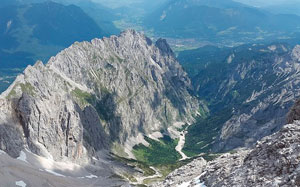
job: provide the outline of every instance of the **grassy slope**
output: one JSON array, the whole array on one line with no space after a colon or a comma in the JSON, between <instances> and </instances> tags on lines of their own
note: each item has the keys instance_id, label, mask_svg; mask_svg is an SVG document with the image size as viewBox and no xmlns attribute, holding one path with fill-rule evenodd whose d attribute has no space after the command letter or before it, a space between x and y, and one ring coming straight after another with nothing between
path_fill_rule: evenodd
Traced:
<instances>
[{"instance_id":1,"label":"grassy slope","mask_svg":"<svg viewBox=\"0 0 300 187\"><path fill-rule=\"evenodd\" d=\"M149 142L150 146L148 147L145 146L140 144L135 146L133 152L137 159L143 162L147 163L151 165L168 164L172 164L174 163L181 158L180 154L175 150L175 146L176 147L178 143L178 139L173 140L168 136L164 136L164 137L159 140L161 141L156 141L146 137L145 138L146 141Z\"/></svg>"}]
</instances>

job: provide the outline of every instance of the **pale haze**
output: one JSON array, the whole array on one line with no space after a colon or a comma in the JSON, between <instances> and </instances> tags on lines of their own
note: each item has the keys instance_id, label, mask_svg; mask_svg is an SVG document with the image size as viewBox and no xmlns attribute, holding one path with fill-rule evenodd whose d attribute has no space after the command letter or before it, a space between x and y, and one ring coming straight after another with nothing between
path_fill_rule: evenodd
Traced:
<instances>
[{"instance_id":1,"label":"pale haze","mask_svg":"<svg viewBox=\"0 0 300 187\"><path fill-rule=\"evenodd\" d=\"M300 7L300 0L235 0L238 2L244 3L250 5L260 7L266 6L270 6L284 4L299 4Z\"/></svg>"}]
</instances>

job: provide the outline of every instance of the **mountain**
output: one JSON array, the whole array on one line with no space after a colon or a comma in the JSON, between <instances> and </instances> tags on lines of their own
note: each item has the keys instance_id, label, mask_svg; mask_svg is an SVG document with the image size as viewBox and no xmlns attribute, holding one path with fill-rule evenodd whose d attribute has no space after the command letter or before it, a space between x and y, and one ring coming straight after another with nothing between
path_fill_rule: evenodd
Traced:
<instances>
[{"instance_id":1,"label":"mountain","mask_svg":"<svg viewBox=\"0 0 300 187\"><path fill-rule=\"evenodd\" d=\"M34 4L25 12L24 17L27 21L29 26L34 27L32 35L37 39L43 44L49 44L61 46L66 46L71 45L75 41L90 40L96 36L102 36L102 32L101 30L90 17L85 14L79 7L72 5L68 6L64 6L56 3L50 2L46 2L41 4Z\"/></svg>"},{"instance_id":2,"label":"mountain","mask_svg":"<svg viewBox=\"0 0 300 187\"><path fill-rule=\"evenodd\" d=\"M81 9L73 5L67 6L51 2L45 2L45 3L26 5L5 7L1 9L1 17L3 18L1 22L1 35L0 39L2 44L0 49L6 54L10 54L20 52L30 53L32 55L38 55L44 59L49 56L49 51L56 51L59 49L66 47L76 41L89 40L97 36L102 36L102 31L91 18L86 15ZM15 67L15 64L11 64L7 62L1 66L4 67ZM89 33L85 31L89 29ZM22 67L21 63L18 67Z\"/></svg>"},{"instance_id":3,"label":"mountain","mask_svg":"<svg viewBox=\"0 0 300 187\"><path fill-rule=\"evenodd\" d=\"M278 14L294 14L299 16L300 14L300 7L299 2L296 2L292 3L288 3L276 5L271 5L264 7L263 8L270 12L272 12Z\"/></svg>"},{"instance_id":4,"label":"mountain","mask_svg":"<svg viewBox=\"0 0 300 187\"><path fill-rule=\"evenodd\" d=\"M150 11L154 9L160 5L169 0L155 0L151 1L145 0L130 0L126 1L112 0L97 0L97 2L113 9L116 9L122 7L133 7L145 9L145 11Z\"/></svg>"},{"instance_id":5,"label":"mountain","mask_svg":"<svg viewBox=\"0 0 300 187\"><path fill-rule=\"evenodd\" d=\"M290 32L294 32L298 30L299 25L298 21L300 17L291 15L280 15L271 14L263 10L232 1L228 0L224 1L218 0L211 1L205 0L174 0L166 3L145 18L144 23L146 27L155 33L166 37L177 38L196 38L201 41L205 40L224 45L235 45L240 42L245 43L253 42L257 40L273 40L279 37L288 36Z\"/></svg>"},{"instance_id":6,"label":"mountain","mask_svg":"<svg viewBox=\"0 0 300 187\"><path fill-rule=\"evenodd\" d=\"M249 5L257 7L266 7L274 5L278 6L281 5L297 3L299 1L297 0L268 0L263 1L257 0L234 0L237 2L243 3Z\"/></svg>"},{"instance_id":7,"label":"mountain","mask_svg":"<svg viewBox=\"0 0 300 187\"><path fill-rule=\"evenodd\" d=\"M68 5L75 5L79 7L97 23L104 33L102 33L106 36L109 36L113 34L115 34L115 35L120 33L120 31L115 25L113 22L120 19L120 16L115 13L113 9L107 7L107 4L103 3L99 3L99 1L83 0L53 0L53 1L67 6Z\"/></svg>"},{"instance_id":8,"label":"mountain","mask_svg":"<svg viewBox=\"0 0 300 187\"><path fill-rule=\"evenodd\" d=\"M183 52L178 58L191 77L193 85L199 98L208 106L209 112L205 113L206 117L198 119L197 123L189 127L184 151L188 155L196 155L202 152L225 152L240 147L251 147L258 140L279 130L286 122L285 117L289 109L299 96L299 91L300 87L299 80L299 46L291 47L286 44L279 44L259 45L255 44L251 45L245 45L234 48L224 48L206 47L195 50ZM186 60L184 60L188 54L192 54Z\"/></svg>"},{"instance_id":9,"label":"mountain","mask_svg":"<svg viewBox=\"0 0 300 187\"><path fill-rule=\"evenodd\" d=\"M110 38L94 39L90 42L77 42L50 59L46 65L39 61L33 66L29 66L25 69L23 74L19 75L11 86L1 95L0 104L0 148L13 158L20 157L21 150L28 155L34 154L58 162L70 162L84 166L93 163L93 159L102 160L102 165L107 166L111 157L109 153L128 158L135 158L139 155L134 150L136 145L144 145L149 146L151 141L158 142L159 137L179 138L180 134L178 129L186 123L191 123L199 104L195 97L191 95L192 89L189 79L175 58L174 54L165 40L160 39L154 43L148 38L143 35L132 30L128 30L117 36L111 36ZM116 172L120 175L128 176L129 171L133 170L132 166L125 171L117 168L125 168L120 164L114 169L110 167L110 171ZM139 168L145 169L145 166L139 163ZM136 175L144 174L139 169ZM155 172L147 165L148 171Z\"/></svg>"},{"instance_id":10,"label":"mountain","mask_svg":"<svg viewBox=\"0 0 300 187\"><path fill-rule=\"evenodd\" d=\"M12 0L6 1L6 0L1 3L0 7L5 7L15 5L13 6L18 6L34 4L38 4L51 3L51 2L67 6L74 5L81 8L84 12L96 22L101 29L103 33L105 36L109 36L112 34L119 34L120 30L116 28L112 21L114 21L118 19L120 19L120 17L116 15L112 9L105 6L96 1L88 0L34 0ZM103 4L107 5L108 4L103 3Z\"/></svg>"},{"instance_id":11,"label":"mountain","mask_svg":"<svg viewBox=\"0 0 300 187\"><path fill-rule=\"evenodd\" d=\"M178 169L169 175L165 181L152 186L168 186L172 185L193 186L227 186L225 187L239 186L300 186L300 181L298 168L300 161L298 156L299 154L300 122L295 120L293 123L283 126L280 131L270 136L266 137L255 145L254 149L244 150L238 150L233 153L227 153L222 155L211 162L207 162L201 158L198 159L183 167Z\"/></svg>"},{"instance_id":12,"label":"mountain","mask_svg":"<svg viewBox=\"0 0 300 187\"><path fill-rule=\"evenodd\" d=\"M100 37L110 35L108 30L104 30L90 17L81 9L79 7L72 5L64 5L48 1L41 3L25 4L19 3L15 5L0 7L0 54L1 72L5 69L24 68L29 64L33 64L37 59L48 60L50 56L55 54L61 50L67 47L76 41L88 41L96 37ZM108 20L106 25L109 25ZM0 91L4 91L2 88Z\"/></svg>"}]
</instances>

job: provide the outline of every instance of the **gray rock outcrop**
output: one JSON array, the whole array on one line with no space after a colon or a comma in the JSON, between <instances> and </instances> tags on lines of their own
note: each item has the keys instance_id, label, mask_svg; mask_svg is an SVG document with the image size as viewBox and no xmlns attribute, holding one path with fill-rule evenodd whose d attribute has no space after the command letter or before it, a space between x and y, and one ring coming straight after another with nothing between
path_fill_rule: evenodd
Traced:
<instances>
[{"instance_id":1,"label":"gray rock outcrop","mask_svg":"<svg viewBox=\"0 0 300 187\"><path fill-rule=\"evenodd\" d=\"M296 121L291 124L286 125L278 132L270 136L264 138L256 144L254 148L249 150L239 150L234 153L227 153L205 164L199 165L199 162L203 163L201 158L192 162L188 165L183 167L178 170L183 170L182 176L178 177L178 171L172 172L163 183L159 183L158 186L163 184L163 186L175 186L184 183L191 187L195 185L195 181L209 187L231 187L266 186L275 187L282 186L286 187L291 186L300 186L300 157L300 121Z\"/></svg>"},{"instance_id":2,"label":"gray rock outcrop","mask_svg":"<svg viewBox=\"0 0 300 187\"><path fill-rule=\"evenodd\" d=\"M225 99L229 97L232 90L236 90L236 93L240 94L239 103L233 106L232 117L224 123L219 136L214 144L213 151L228 151L240 147L251 147L259 140L266 136L278 131L286 122L286 116L290 108L300 95L300 79L299 75L300 69L300 65L296 57L298 56L299 46L297 46L292 50L288 50L285 46L278 44L265 49L263 48L253 54L261 56L257 57L254 56L252 61L244 61L236 62L231 72L233 74L228 74L228 78L223 80L219 88L219 95L221 99Z\"/></svg>"},{"instance_id":3,"label":"gray rock outcrop","mask_svg":"<svg viewBox=\"0 0 300 187\"><path fill-rule=\"evenodd\" d=\"M87 163L90 156L103 149L110 150L113 144L119 144L130 157L130 148L136 144L143 142L143 136L159 131L165 131L177 121L186 122L191 121L193 112L198 106L197 100L189 94L191 89L190 81L186 74L176 60L173 53L165 40L160 39L156 44L143 35L132 30L124 31L120 36L113 36L109 38L95 39L90 42L76 43L61 52L56 56L51 58L45 66L42 62L38 62L33 66L29 66L1 96L0 101L0 128L5 130L0 133L4 134L0 138L0 148L15 157L20 149L26 148L34 153L47 157L52 157L58 161L67 160L78 163ZM14 133L14 140L10 140L9 135Z\"/></svg>"}]
</instances>

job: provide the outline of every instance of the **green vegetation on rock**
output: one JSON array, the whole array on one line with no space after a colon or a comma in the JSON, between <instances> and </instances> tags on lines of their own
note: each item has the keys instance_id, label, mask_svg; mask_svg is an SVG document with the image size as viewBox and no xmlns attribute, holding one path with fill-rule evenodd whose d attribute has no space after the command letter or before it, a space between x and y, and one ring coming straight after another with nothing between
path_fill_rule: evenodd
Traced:
<instances>
[{"instance_id":1,"label":"green vegetation on rock","mask_svg":"<svg viewBox=\"0 0 300 187\"><path fill-rule=\"evenodd\" d=\"M150 166L140 161L135 160L131 159L129 159L115 155L114 154L114 158L119 161L123 163L131 166L136 167L142 170L145 177L146 176L151 176L155 174L155 171L154 170L150 168Z\"/></svg>"},{"instance_id":2,"label":"green vegetation on rock","mask_svg":"<svg viewBox=\"0 0 300 187\"><path fill-rule=\"evenodd\" d=\"M128 155L124 150L124 147L120 144L116 142L114 144L113 142L112 148L112 152L115 154L125 158L129 156Z\"/></svg>"},{"instance_id":3,"label":"green vegetation on rock","mask_svg":"<svg viewBox=\"0 0 300 187\"><path fill-rule=\"evenodd\" d=\"M136 178L134 176L127 173L123 173L122 176L131 182L137 182Z\"/></svg>"},{"instance_id":4,"label":"green vegetation on rock","mask_svg":"<svg viewBox=\"0 0 300 187\"><path fill-rule=\"evenodd\" d=\"M181 158L180 154L175 150L175 146L176 147L178 143L178 139L172 140L169 136L165 136L162 138L158 140L160 141L157 141L147 137L145 137L145 140L150 144L148 148L147 146L141 144L139 145L134 146L133 151L134 154L137 159L138 160L146 163L150 165L155 165L153 166L164 164L173 164Z\"/></svg>"},{"instance_id":5,"label":"green vegetation on rock","mask_svg":"<svg viewBox=\"0 0 300 187\"><path fill-rule=\"evenodd\" d=\"M214 141L222 127L223 123L225 123L232 115L231 110L229 109L225 109L221 111L214 115L209 116L206 118L198 118L196 123L195 123L188 128L188 133L186 136L186 140L185 145L183 149L183 152L188 156L195 156L200 154L201 153L205 153L210 152L210 150Z\"/></svg>"},{"instance_id":6,"label":"green vegetation on rock","mask_svg":"<svg viewBox=\"0 0 300 187\"><path fill-rule=\"evenodd\" d=\"M36 95L35 94L35 89L34 88L30 83L26 82L25 84L21 83L20 86L23 93L26 93L32 96Z\"/></svg>"},{"instance_id":7,"label":"green vegetation on rock","mask_svg":"<svg viewBox=\"0 0 300 187\"><path fill-rule=\"evenodd\" d=\"M78 102L79 106L83 107L87 105L94 99L92 95L90 93L86 92L83 91L78 88L75 88L71 93L71 94L77 102Z\"/></svg>"}]
</instances>

